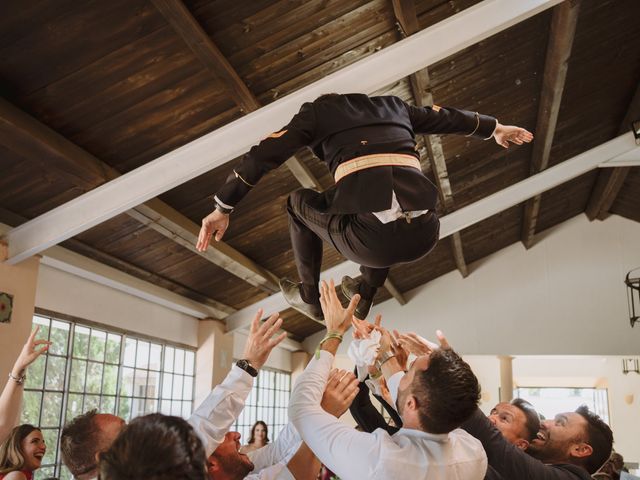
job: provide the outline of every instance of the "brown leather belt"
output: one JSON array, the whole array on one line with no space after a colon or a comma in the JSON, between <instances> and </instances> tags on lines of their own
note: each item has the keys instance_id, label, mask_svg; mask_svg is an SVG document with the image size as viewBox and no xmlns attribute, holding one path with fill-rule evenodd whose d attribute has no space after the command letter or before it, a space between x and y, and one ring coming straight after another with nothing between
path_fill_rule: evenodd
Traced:
<instances>
[{"instance_id":1,"label":"brown leather belt","mask_svg":"<svg viewBox=\"0 0 640 480\"><path fill-rule=\"evenodd\" d=\"M417 158L411 155L403 154L372 154L351 159L339 165L336 170L334 176L335 182L338 183L342 178L358 171L370 168L385 166L403 166L415 168L421 170L420 162Z\"/></svg>"}]
</instances>

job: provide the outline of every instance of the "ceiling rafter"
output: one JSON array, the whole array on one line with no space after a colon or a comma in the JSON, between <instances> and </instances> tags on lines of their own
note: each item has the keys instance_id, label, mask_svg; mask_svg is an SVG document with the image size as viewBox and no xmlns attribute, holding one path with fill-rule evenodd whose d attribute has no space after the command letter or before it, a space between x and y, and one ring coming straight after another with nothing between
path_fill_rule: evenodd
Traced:
<instances>
[{"instance_id":1,"label":"ceiling rafter","mask_svg":"<svg viewBox=\"0 0 640 480\"><path fill-rule=\"evenodd\" d=\"M445 213L449 213L456 210L441 139L438 135L421 135L428 153L429 160L434 174ZM392 0L394 13L404 35L409 36L419 31L419 25L414 0ZM428 68L426 67L410 75L410 83L414 102L419 106L430 106L434 104L433 96L431 91ZM460 232L455 232L449 239L451 251L457 268L463 277L468 277L469 271L464 256L462 241Z\"/></svg>"},{"instance_id":2,"label":"ceiling rafter","mask_svg":"<svg viewBox=\"0 0 640 480\"><path fill-rule=\"evenodd\" d=\"M238 74L234 68L201 26L181 0L151 0L155 6L167 21L176 33L180 36L202 64L212 75L222 81L242 110L247 113L258 110L262 105ZM284 163L302 187L322 190L321 184L301 158L295 155Z\"/></svg>"},{"instance_id":3,"label":"ceiling rafter","mask_svg":"<svg viewBox=\"0 0 640 480\"><path fill-rule=\"evenodd\" d=\"M566 0L554 8L552 17L543 78L543 84L539 106L530 167L530 176L547 168L554 136L568 68L568 64L571 54L579 11L580 0ZM521 240L527 250L533 245L536 227L540 209L541 195L537 195L525 203L521 236Z\"/></svg>"},{"instance_id":4,"label":"ceiling rafter","mask_svg":"<svg viewBox=\"0 0 640 480\"><path fill-rule=\"evenodd\" d=\"M4 137L9 141L12 149L28 158L41 158L43 151L50 153L46 166L84 190L91 190L121 175L117 171L5 100L0 97L0 131L5 133ZM250 259L223 242L216 242L204 253L199 252L194 248L200 227L167 204L156 198L125 212L144 224L245 281L269 293L279 290L276 276Z\"/></svg>"},{"instance_id":5,"label":"ceiling rafter","mask_svg":"<svg viewBox=\"0 0 640 480\"><path fill-rule=\"evenodd\" d=\"M591 221L596 219L601 220L605 219L610 215L609 211L620 191L626 179L631 167L619 167L615 168L604 168L599 171L596 182L589 199L586 210L586 214ZM640 83L639 81L634 95L630 103L624 118L617 134L621 134L629 130L633 121L640 119Z\"/></svg>"}]
</instances>

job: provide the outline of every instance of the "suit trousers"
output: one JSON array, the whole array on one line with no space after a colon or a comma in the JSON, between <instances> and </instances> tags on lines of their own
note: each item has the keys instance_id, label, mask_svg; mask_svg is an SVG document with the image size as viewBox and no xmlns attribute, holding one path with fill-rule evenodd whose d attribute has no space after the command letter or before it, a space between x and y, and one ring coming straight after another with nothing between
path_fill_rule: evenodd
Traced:
<instances>
[{"instance_id":1,"label":"suit trousers","mask_svg":"<svg viewBox=\"0 0 640 480\"><path fill-rule=\"evenodd\" d=\"M383 286L390 269L393 265L415 261L430 252L437 242L439 233L439 221L435 213L429 212L408 222L403 218L383 225L373 213L342 214L336 213L328 213L327 196L310 189L301 189L291 194L288 198L287 207L291 240L297 269L303 286L303 296L307 302L313 303L317 302L317 290L321 269L323 249L322 241L330 244L347 259L359 264L363 280L369 287L376 288Z\"/></svg>"}]
</instances>

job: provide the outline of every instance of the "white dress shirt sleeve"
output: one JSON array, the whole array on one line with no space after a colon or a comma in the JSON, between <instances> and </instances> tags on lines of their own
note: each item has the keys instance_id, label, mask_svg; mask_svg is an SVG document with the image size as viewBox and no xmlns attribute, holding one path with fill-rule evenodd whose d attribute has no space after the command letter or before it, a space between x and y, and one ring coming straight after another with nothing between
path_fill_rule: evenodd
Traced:
<instances>
[{"instance_id":1,"label":"white dress shirt sleeve","mask_svg":"<svg viewBox=\"0 0 640 480\"><path fill-rule=\"evenodd\" d=\"M216 386L209 395L193 413L188 421L202 441L205 448L206 457L212 454L223 441L226 434L244 408L246 399L250 393L253 385L253 377L243 370L234 365L229 373L222 383Z\"/></svg>"},{"instance_id":2,"label":"white dress shirt sleeve","mask_svg":"<svg viewBox=\"0 0 640 480\"><path fill-rule=\"evenodd\" d=\"M392 375L387 381L387 386L389 390L391 396L393 400L393 404L392 407L398 411L397 400L400 380L405 376L405 371L401 371Z\"/></svg>"},{"instance_id":3,"label":"white dress shirt sleeve","mask_svg":"<svg viewBox=\"0 0 640 480\"><path fill-rule=\"evenodd\" d=\"M293 390L289 406L289 418L299 433L301 437L323 464L341 478L350 479L366 479L374 472L380 457L380 442L375 435L359 432L323 410L320 404L333 361L333 355L325 351L320 351L319 358L314 357L300 376Z\"/></svg>"},{"instance_id":4,"label":"white dress shirt sleeve","mask_svg":"<svg viewBox=\"0 0 640 480\"><path fill-rule=\"evenodd\" d=\"M257 472L267 467L269 467L281 462L286 464L296 452L302 443L299 435L293 424L289 423L280 431L277 440L263 447L247 453L254 465L254 472Z\"/></svg>"}]
</instances>

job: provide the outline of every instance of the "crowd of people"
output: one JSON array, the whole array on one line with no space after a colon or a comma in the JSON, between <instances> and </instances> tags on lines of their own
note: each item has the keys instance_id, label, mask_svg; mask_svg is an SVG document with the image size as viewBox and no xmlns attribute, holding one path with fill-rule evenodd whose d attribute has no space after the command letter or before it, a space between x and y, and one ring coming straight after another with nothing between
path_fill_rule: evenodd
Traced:
<instances>
[{"instance_id":1,"label":"crowd of people","mask_svg":"<svg viewBox=\"0 0 640 480\"><path fill-rule=\"evenodd\" d=\"M261 323L263 312L258 311L252 322L242 358L187 420L157 413L135 418L129 424L115 415L89 411L71 420L61 431L60 448L63 463L77 480L163 479L295 479L338 478L344 480L370 478L390 479L409 478L440 479L562 479L617 478L611 474L612 432L602 420L584 406L542 421L531 403L521 399L496 404L487 417L479 409L480 385L469 365L457 354L440 331L435 344L413 333L390 332L381 326L380 316L373 324L352 316L359 300L356 294L346 308L341 304L333 284L321 283L320 302L328 332L292 390L289 409L289 422L271 443L266 423L258 422L252 427L248 445L241 447L240 434L230 430L243 409L257 373L284 335L274 336L283 322L276 313ZM0 450L0 480L31 480L47 449L40 429L29 424L10 428L17 420L27 366L48 348L46 342L36 340L37 328L25 344L0 399L0 421L2 446ZM354 373L332 368L333 357L351 327L352 343L377 341L377 349L370 365L359 365ZM392 421L387 421L372 403L370 389L387 410ZM339 419L349 408L358 428Z\"/></svg>"},{"instance_id":2,"label":"crowd of people","mask_svg":"<svg viewBox=\"0 0 640 480\"><path fill-rule=\"evenodd\" d=\"M392 265L410 262L430 253L439 237L439 221L435 213L438 190L422 172L416 145L416 134L456 133L494 141L504 148L531 142L534 135L521 127L501 125L494 117L455 108L411 106L394 96L372 97L361 94L328 94L304 105L288 125L250 149L214 196L215 210L203 219L196 248L204 252L212 239L220 241L229 225L229 215L267 172L279 166L300 148L308 147L329 166L336 185L321 194L308 188L290 194L287 203L292 247L300 282L282 279L280 285L285 300L299 312L325 324L327 333L290 394L289 422L271 443L265 423L254 424L248 445L241 448L239 433L230 430L241 414L257 373L286 334L277 334L283 322L276 313L264 320L260 309L252 321L243 356L188 419L154 413L133 419L130 423L112 414L89 411L71 420L61 431L60 448L63 463L77 480L165 480L318 479L361 480L365 479L494 480L501 479L588 480L604 466L612 454L613 435L608 425L585 407L541 421L532 404L520 399L496 405L487 417L479 410L480 384L471 368L438 331L436 344L414 333L385 330L378 316L372 324L367 319L375 293L384 283ZM15 365L0 400L0 480L29 480L40 465L47 448L39 429L28 424L16 427L26 369L49 345L36 339L37 329L30 337ZM361 279L343 278L339 288L350 304L344 308L333 283L319 282L324 240L348 259L361 265ZM349 352L356 364L355 373L332 368L336 353L350 328L354 328ZM371 401L371 393L378 399L392 420L389 424ZM358 428L339 420L349 408Z\"/></svg>"}]
</instances>

